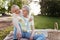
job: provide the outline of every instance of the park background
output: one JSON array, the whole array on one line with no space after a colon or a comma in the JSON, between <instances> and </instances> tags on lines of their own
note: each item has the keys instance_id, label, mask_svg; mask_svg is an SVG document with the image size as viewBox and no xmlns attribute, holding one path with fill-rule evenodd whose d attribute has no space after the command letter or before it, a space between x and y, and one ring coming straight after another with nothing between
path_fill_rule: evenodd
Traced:
<instances>
[{"instance_id":1,"label":"park background","mask_svg":"<svg viewBox=\"0 0 60 40\"><path fill-rule=\"evenodd\" d=\"M35 27L36 29L54 29L54 24L56 22L58 23L58 31L60 29L60 0L41 0L41 2L38 3L41 5L41 8L40 9L41 9L41 14L39 14L37 16L34 16L34 23L35 23ZM23 5L27 4L28 5L27 0L0 0L0 40L3 40L6 37L7 34L9 34L9 32L13 30L12 24L11 21L12 20L10 15L12 14L10 13L10 9L13 4L15 4L18 5L19 7L22 8ZM6 1L9 1L7 2L8 4L6 5ZM8 6L8 7L7 7ZM8 8L8 9L7 9Z\"/></svg>"}]
</instances>

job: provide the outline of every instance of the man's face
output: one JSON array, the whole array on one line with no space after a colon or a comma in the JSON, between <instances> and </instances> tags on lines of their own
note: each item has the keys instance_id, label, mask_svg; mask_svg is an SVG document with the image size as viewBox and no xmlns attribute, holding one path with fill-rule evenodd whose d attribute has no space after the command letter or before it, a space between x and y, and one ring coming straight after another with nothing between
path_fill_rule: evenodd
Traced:
<instances>
[{"instance_id":1,"label":"man's face","mask_svg":"<svg viewBox=\"0 0 60 40\"><path fill-rule=\"evenodd\" d=\"M22 9L23 15L23 16L27 16L28 15L28 11L24 8Z\"/></svg>"}]
</instances>

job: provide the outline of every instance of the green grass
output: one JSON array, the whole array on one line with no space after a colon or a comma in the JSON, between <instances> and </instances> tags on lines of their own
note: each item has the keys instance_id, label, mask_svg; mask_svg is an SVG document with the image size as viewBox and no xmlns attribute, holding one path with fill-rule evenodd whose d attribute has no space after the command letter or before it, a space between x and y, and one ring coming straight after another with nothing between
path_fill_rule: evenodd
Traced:
<instances>
[{"instance_id":1,"label":"green grass","mask_svg":"<svg viewBox=\"0 0 60 40\"><path fill-rule=\"evenodd\" d=\"M6 36L6 35L10 33L11 30L12 32L13 28L14 27L7 27L6 29L2 30L0 30L0 40L3 40Z\"/></svg>"},{"instance_id":2,"label":"green grass","mask_svg":"<svg viewBox=\"0 0 60 40\"><path fill-rule=\"evenodd\" d=\"M56 17L52 17L42 16L35 16L35 21L34 19L35 23L35 28L40 29L48 29L46 28L51 29L55 28L54 27L54 23L57 22L58 22L59 26L59 30L60 28L60 18Z\"/></svg>"}]
</instances>

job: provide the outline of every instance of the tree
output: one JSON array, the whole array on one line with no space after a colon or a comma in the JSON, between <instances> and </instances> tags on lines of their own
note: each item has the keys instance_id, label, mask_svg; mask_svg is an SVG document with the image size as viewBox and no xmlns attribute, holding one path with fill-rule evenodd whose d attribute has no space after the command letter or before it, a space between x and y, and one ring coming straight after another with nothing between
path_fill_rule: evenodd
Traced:
<instances>
[{"instance_id":1,"label":"tree","mask_svg":"<svg viewBox=\"0 0 60 40\"><path fill-rule=\"evenodd\" d=\"M0 13L4 12L5 14L5 11L9 12L11 8L12 5L15 4L19 6L21 9L22 5L22 1L20 0L0 0ZM7 7L8 5L8 10L5 9L5 1L8 1Z\"/></svg>"},{"instance_id":2,"label":"tree","mask_svg":"<svg viewBox=\"0 0 60 40\"><path fill-rule=\"evenodd\" d=\"M20 6L18 7L22 8L22 1L20 0L10 0L10 1L8 5L9 9L8 7L8 11L10 11L12 5L15 5L13 4Z\"/></svg>"},{"instance_id":3,"label":"tree","mask_svg":"<svg viewBox=\"0 0 60 40\"><path fill-rule=\"evenodd\" d=\"M48 0L50 1L46 0L43 0L41 3L41 11L42 15L53 16L60 16L60 1L54 0Z\"/></svg>"},{"instance_id":4,"label":"tree","mask_svg":"<svg viewBox=\"0 0 60 40\"><path fill-rule=\"evenodd\" d=\"M29 0L22 0L23 5L29 4L28 3Z\"/></svg>"},{"instance_id":5,"label":"tree","mask_svg":"<svg viewBox=\"0 0 60 40\"><path fill-rule=\"evenodd\" d=\"M4 4L5 0L0 0L0 14L5 15L4 12L5 14L6 9L4 8Z\"/></svg>"}]
</instances>

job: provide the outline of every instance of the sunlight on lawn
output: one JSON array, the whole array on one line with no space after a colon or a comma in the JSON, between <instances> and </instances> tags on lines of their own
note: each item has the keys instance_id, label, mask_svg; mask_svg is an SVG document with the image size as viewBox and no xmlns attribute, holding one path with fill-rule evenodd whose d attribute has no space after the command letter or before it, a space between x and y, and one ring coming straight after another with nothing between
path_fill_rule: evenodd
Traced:
<instances>
[{"instance_id":1,"label":"sunlight on lawn","mask_svg":"<svg viewBox=\"0 0 60 40\"><path fill-rule=\"evenodd\" d=\"M6 29L2 30L0 30L0 40L3 40L6 36L6 35L10 33L11 30L12 32L13 28L14 27L7 27Z\"/></svg>"}]
</instances>

